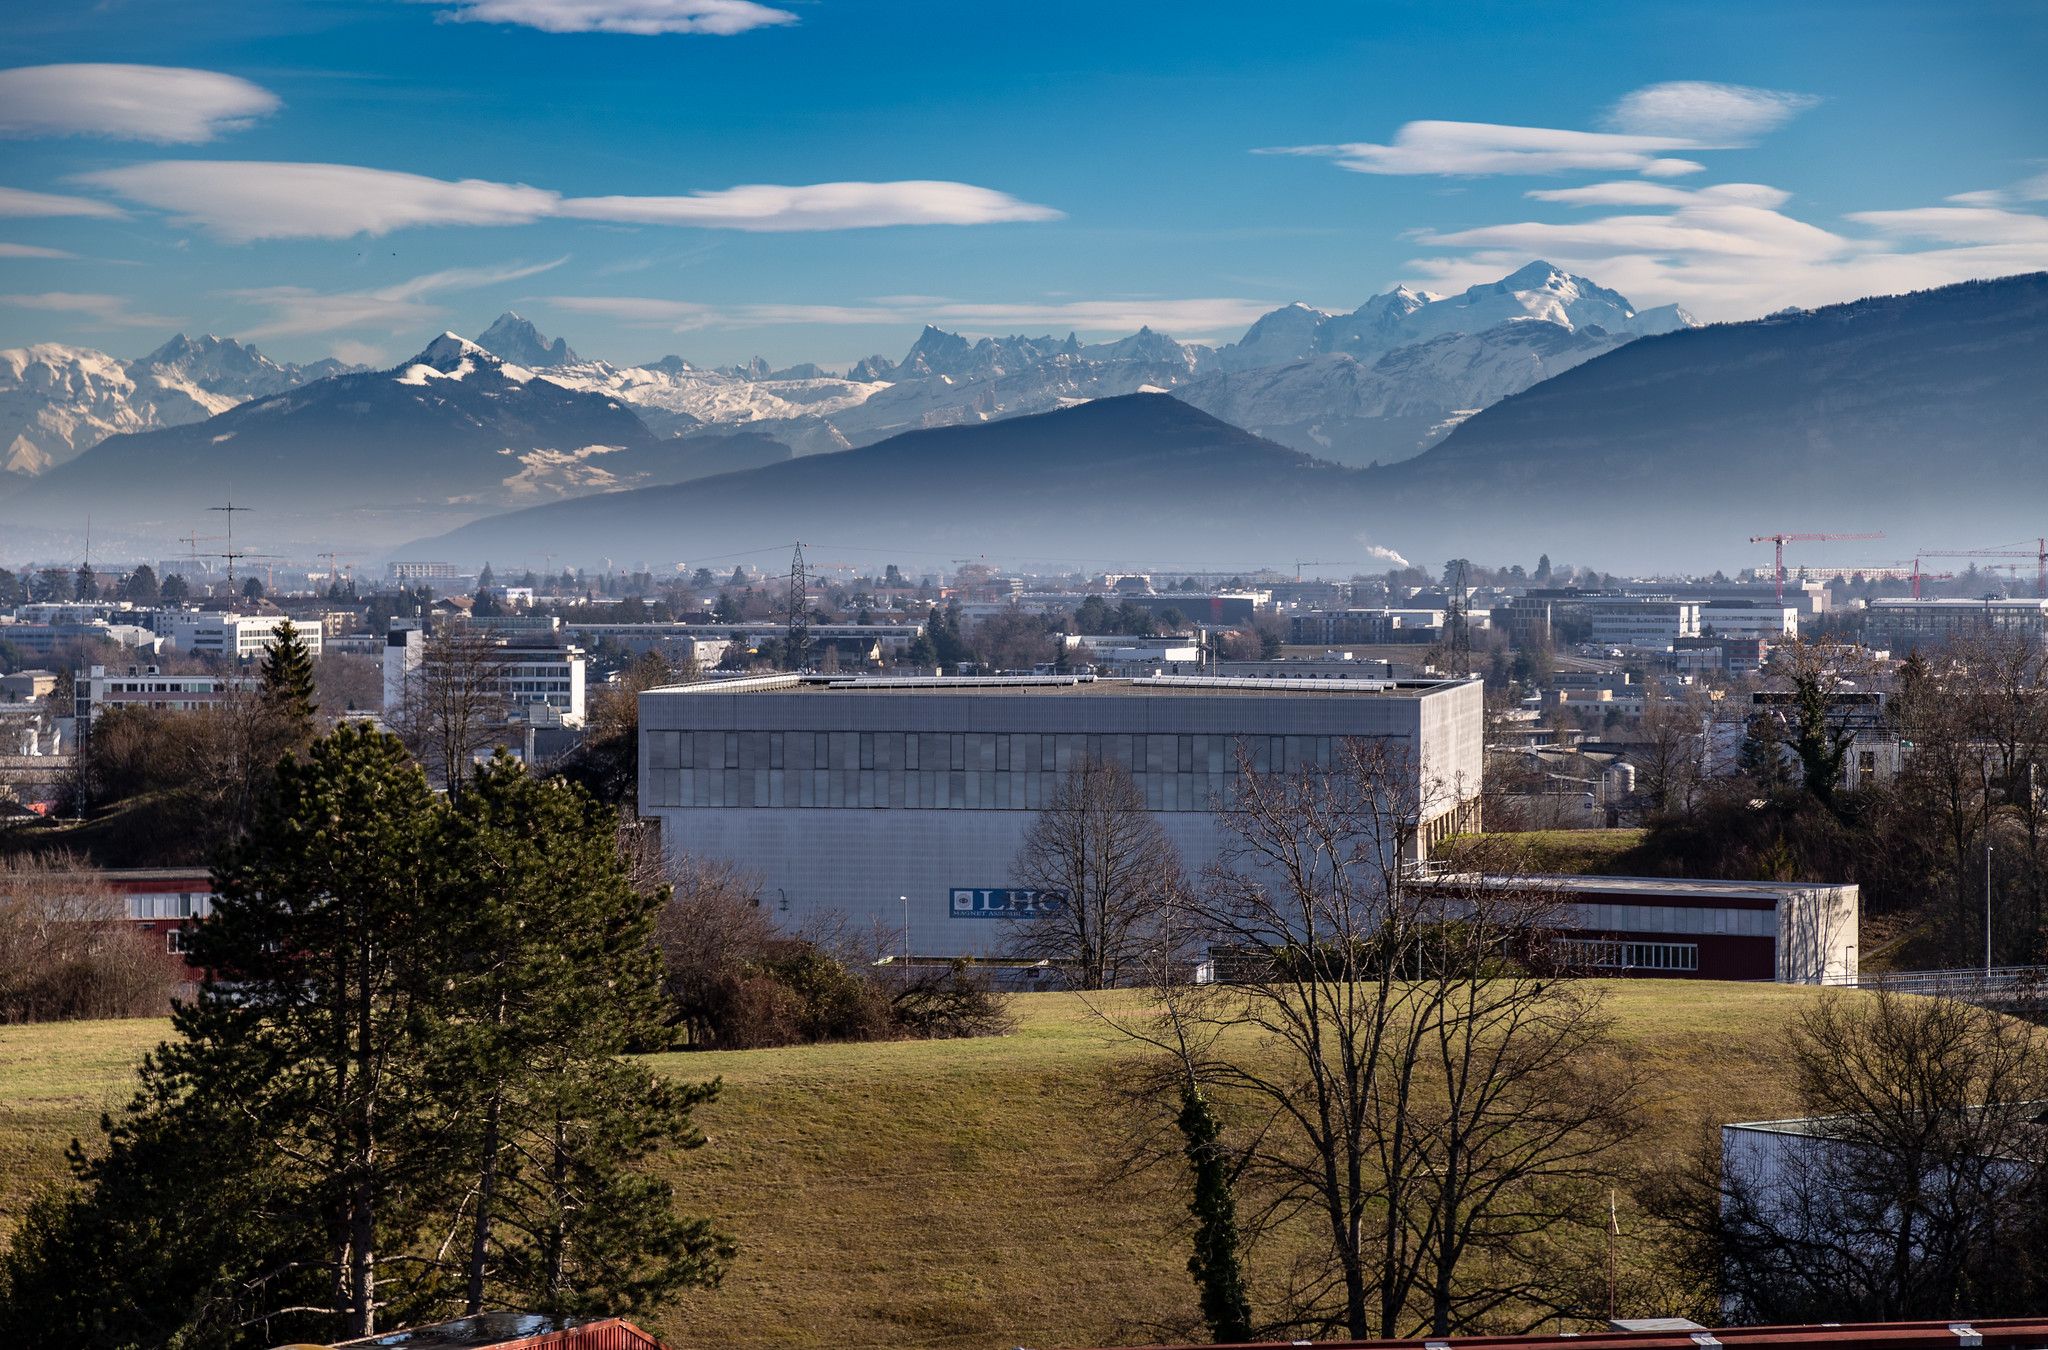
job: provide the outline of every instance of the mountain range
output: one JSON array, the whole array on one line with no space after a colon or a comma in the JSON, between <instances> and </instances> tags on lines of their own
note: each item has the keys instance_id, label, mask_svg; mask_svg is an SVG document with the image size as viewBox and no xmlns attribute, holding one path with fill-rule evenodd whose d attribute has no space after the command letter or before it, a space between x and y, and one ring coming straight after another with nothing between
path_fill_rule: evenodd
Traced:
<instances>
[{"instance_id":1,"label":"mountain range","mask_svg":"<svg viewBox=\"0 0 2048 1350\"><path fill-rule=\"evenodd\" d=\"M567 388L449 332L394 370L345 373L237 404L203 422L114 436L24 485L5 504L13 518L84 519L166 540L191 530L224 498L257 511L266 538L394 538L426 528L445 528L480 514L564 496L687 479L788 458L788 447L751 434L675 438L656 436L632 409L609 395Z\"/></svg>"},{"instance_id":2,"label":"mountain range","mask_svg":"<svg viewBox=\"0 0 2048 1350\"><path fill-rule=\"evenodd\" d=\"M195 339L179 334L146 356L125 362L93 349L47 344L0 351L0 441L6 442L0 469L19 478L32 478L71 459L109 436L200 422L248 400L365 368L327 359L304 366L274 363L252 346L208 335Z\"/></svg>"},{"instance_id":3,"label":"mountain range","mask_svg":"<svg viewBox=\"0 0 2048 1350\"><path fill-rule=\"evenodd\" d=\"M2034 537L2048 528L2048 272L1650 336L1608 351L1469 417L1431 450L1397 465L1356 468L1305 455L1157 392L1108 397L1052 413L906 433L873 445L686 483L579 498L490 518L408 547L418 556L515 557L541 539L557 553L682 561L722 556L782 537L875 556L904 539L920 550L965 551L1084 566L1142 561L1228 567L1275 562L1274 547L1371 569L1384 548L1431 562L1457 554L1499 560L1573 549L1614 564L1721 565L1753 535L1780 531L1878 533L1834 562L1886 561L1938 541Z\"/></svg>"},{"instance_id":4,"label":"mountain range","mask_svg":"<svg viewBox=\"0 0 2048 1350\"><path fill-rule=\"evenodd\" d=\"M906 430L987 421L1053 410L1094 398L1159 389L1298 449L1346 463L1391 462L1417 454L1477 409L1634 338L1687 325L1691 318L1672 305L1639 313L1618 293L1537 262L1497 282L1447 297L1398 287L1343 315L1291 304L1260 318L1237 342L1216 350L1144 329L1117 341L1083 345L1073 335L969 339L928 326L900 362L872 355L837 377L809 362L773 371L764 361L707 370L673 355L638 367L585 359L517 313L504 313L474 341L504 363L630 405L655 436L725 434L738 429L786 443L795 454L825 453L872 443ZM0 437L7 445L0 485L44 474L111 436L194 424L244 402L366 368L327 360L306 366L280 365L232 338L178 336L147 356L126 362L92 349L46 344L0 352Z\"/></svg>"}]
</instances>

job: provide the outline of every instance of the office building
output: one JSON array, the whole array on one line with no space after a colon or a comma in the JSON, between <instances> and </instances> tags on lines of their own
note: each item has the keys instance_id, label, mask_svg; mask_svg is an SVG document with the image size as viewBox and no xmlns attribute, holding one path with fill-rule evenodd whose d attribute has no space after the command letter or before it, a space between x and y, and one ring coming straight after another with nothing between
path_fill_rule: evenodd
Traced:
<instances>
[{"instance_id":1,"label":"office building","mask_svg":"<svg viewBox=\"0 0 2048 1350\"><path fill-rule=\"evenodd\" d=\"M177 616L169 636L172 647L182 651L219 655L243 660L263 657L276 641L278 626L289 623L311 656L320 656L323 643L323 625L319 619L294 619L279 615L248 616L227 612L190 612Z\"/></svg>"},{"instance_id":2,"label":"office building","mask_svg":"<svg viewBox=\"0 0 2048 1350\"><path fill-rule=\"evenodd\" d=\"M1671 650L1675 640L1700 636L1701 603L1654 597L1608 597L1587 600L1585 610L1590 626L1591 640L1595 645L1645 648L1660 651Z\"/></svg>"},{"instance_id":3,"label":"office building","mask_svg":"<svg viewBox=\"0 0 2048 1350\"><path fill-rule=\"evenodd\" d=\"M1866 643L1901 654L1919 647L1939 647L1958 637L1989 634L2020 635L2037 644L2048 642L2048 599L2010 599L1989 597L1982 599L1874 599L1869 603L1864 631Z\"/></svg>"},{"instance_id":4,"label":"office building","mask_svg":"<svg viewBox=\"0 0 2048 1350\"><path fill-rule=\"evenodd\" d=\"M640 694L640 814L658 821L669 853L729 859L762 877L762 898L787 928L832 910L900 926L908 903L913 950L920 955L969 955L1005 951L1004 900L1020 883L1013 866L1024 836L1062 774L1083 754L1123 762L1192 873L1217 856L1222 841L1210 807L1230 782L1240 744L1264 767L1328 761L1334 745L1349 737L1391 739L1411 749L1432 786L1418 824L1422 851L1455 829L1476 828L1483 759L1483 695L1479 680L1307 681L1194 677L904 679L777 675L660 688Z\"/></svg>"},{"instance_id":5,"label":"office building","mask_svg":"<svg viewBox=\"0 0 2048 1350\"><path fill-rule=\"evenodd\" d=\"M474 669L450 674L438 665L430 641L421 629L404 620L393 620L385 641L383 664L383 706L387 717L399 711L418 682L444 678L469 678L494 705L492 720L581 727L586 715L586 656L579 647L559 645L543 634L526 645L516 636L510 639L477 633L481 646L464 652L464 659L474 659Z\"/></svg>"}]
</instances>

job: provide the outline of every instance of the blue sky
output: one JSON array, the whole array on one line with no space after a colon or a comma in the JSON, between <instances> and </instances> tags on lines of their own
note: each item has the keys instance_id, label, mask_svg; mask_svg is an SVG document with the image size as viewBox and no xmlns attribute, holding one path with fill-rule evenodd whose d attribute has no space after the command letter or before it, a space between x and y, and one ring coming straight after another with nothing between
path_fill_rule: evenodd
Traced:
<instances>
[{"instance_id":1,"label":"blue sky","mask_svg":"<svg viewBox=\"0 0 2048 1350\"><path fill-rule=\"evenodd\" d=\"M956 330L1116 336L1144 322L1182 338L1228 341L1256 314L1292 300L1345 310L1396 283L1455 290L1543 256L1651 306L1674 301L1711 320L2048 266L2048 8L2040 4L1372 4L926 3L909 0L279 0L169 5L14 5L0 43L0 347L55 340L136 356L178 330L243 336L279 358L397 361L445 327L472 334L512 307L588 355L625 363L673 352L700 363L897 358L927 319Z\"/></svg>"}]
</instances>

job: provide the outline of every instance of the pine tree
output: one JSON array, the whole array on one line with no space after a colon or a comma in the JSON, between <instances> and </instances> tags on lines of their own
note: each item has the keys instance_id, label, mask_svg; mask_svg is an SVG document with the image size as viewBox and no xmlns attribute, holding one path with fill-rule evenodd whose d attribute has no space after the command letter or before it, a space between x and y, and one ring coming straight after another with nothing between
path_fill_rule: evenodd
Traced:
<instances>
[{"instance_id":1,"label":"pine tree","mask_svg":"<svg viewBox=\"0 0 2048 1350\"><path fill-rule=\"evenodd\" d=\"M454 1059L452 1115L478 1122L467 1189L473 1197L462 1283L468 1314L495 1307L567 1313L614 1311L663 1300L686 1285L715 1282L734 1249L707 1221L676 1216L670 1184L644 1175L639 1165L659 1147L698 1148L705 1141L690 1119L691 1109L718 1096L718 1083L681 1086L619 1059L630 1044L665 1037L653 926L668 892L636 892L619 853L612 813L577 788L537 780L500 751L464 793L451 821L449 856L472 861L455 882L454 906L467 917L463 945L478 953L451 1007L450 1028L465 1048Z\"/></svg>"},{"instance_id":2,"label":"pine tree","mask_svg":"<svg viewBox=\"0 0 2048 1350\"><path fill-rule=\"evenodd\" d=\"M487 560L478 576L478 590L485 590L495 585L495 575L490 564Z\"/></svg>"},{"instance_id":3,"label":"pine tree","mask_svg":"<svg viewBox=\"0 0 2048 1350\"><path fill-rule=\"evenodd\" d=\"M261 670L263 699L275 710L310 736L317 706L314 666L309 653L289 618L278 621L275 636Z\"/></svg>"}]
</instances>

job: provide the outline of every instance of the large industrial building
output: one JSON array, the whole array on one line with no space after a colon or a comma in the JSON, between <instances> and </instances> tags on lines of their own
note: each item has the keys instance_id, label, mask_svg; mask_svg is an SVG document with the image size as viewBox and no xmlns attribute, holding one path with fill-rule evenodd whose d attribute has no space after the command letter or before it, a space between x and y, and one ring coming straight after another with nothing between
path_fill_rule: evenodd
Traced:
<instances>
[{"instance_id":1,"label":"large industrial building","mask_svg":"<svg viewBox=\"0 0 2048 1350\"><path fill-rule=\"evenodd\" d=\"M763 899L787 928L830 910L899 926L907 915L917 955L996 955L1007 949L1018 847L1060 774L1084 754L1123 762L1192 873L1215 856L1222 841L1210 806L1233 772L1240 744L1265 768L1329 761L1335 744L1352 737L1393 739L1410 748L1432 785L1419 830L1422 850L1458 828L1475 828L1483 764L1483 694L1478 679L1297 681L1170 676L1129 679L1060 677L871 679L778 675L664 687L640 694L640 810L659 823L668 852L729 859L761 876Z\"/></svg>"}]
</instances>

